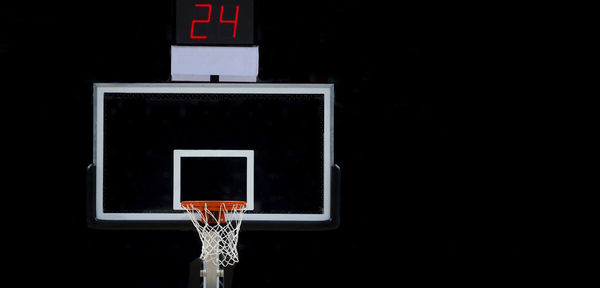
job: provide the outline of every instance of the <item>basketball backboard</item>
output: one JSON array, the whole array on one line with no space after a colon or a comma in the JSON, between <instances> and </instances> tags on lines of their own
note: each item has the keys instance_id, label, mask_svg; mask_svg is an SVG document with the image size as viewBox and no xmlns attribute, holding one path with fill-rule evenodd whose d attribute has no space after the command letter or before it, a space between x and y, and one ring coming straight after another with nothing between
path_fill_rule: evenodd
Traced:
<instances>
[{"instance_id":1,"label":"basketball backboard","mask_svg":"<svg viewBox=\"0 0 600 288\"><path fill-rule=\"evenodd\" d=\"M187 200L235 200L248 202L242 229L307 229L312 230L334 228L339 221L339 170L333 160L333 117L334 93L332 84L217 84L165 83L161 84L94 84L94 150L93 163L89 166L88 222L91 227L133 229L188 229L192 227L180 203Z\"/></svg>"}]
</instances>

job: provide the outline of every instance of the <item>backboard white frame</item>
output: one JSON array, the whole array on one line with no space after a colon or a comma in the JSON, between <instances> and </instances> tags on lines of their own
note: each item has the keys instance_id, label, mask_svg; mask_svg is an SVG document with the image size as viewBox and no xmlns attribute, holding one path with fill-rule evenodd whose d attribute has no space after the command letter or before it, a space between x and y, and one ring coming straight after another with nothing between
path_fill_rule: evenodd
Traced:
<instances>
[{"instance_id":1,"label":"backboard white frame","mask_svg":"<svg viewBox=\"0 0 600 288\"><path fill-rule=\"evenodd\" d=\"M104 140L102 131L104 131L104 93L164 93L181 94L190 93L194 94L201 93L224 94L272 94L276 95L287 94L320 94L324 95L323 168L323 213L303 214L294 214L254 213L250 212L245 215L244 221L279 222L314 222L327 221L331 219L331 204L332 199L331 192L331 172L334 164L333 145L333 105L334 101L333 84L273 84L251 83L240 84L226 83L137 83L133 84L117 83L95 83L94 88L94 136L93 163L95 167L95 186L94 205L95 221L189 221L185 213L109 213L103 211L103 154Z\"/></svg>"}]
</instances>

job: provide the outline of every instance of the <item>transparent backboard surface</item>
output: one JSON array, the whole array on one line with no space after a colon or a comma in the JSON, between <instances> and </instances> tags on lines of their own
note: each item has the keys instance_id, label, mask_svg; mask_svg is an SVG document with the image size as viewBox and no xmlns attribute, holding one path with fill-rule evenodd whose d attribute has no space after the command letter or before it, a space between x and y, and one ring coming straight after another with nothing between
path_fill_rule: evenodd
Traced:
<instances>
[{"instance_id":1,"label":"transparent backboard surface","mask_svg":"<svg viewBox=\"0 0 600 288\"><path fill-rule=\"evenodd\" d=\"M166 228L183 229L190 226L187 216L180 206L182 200L246 200L248 207L243 228L252 229L327 229L335 226L338 221L338 171L333 161L333 85L279 84L205 84L169 83L165 84L95 84L94 89L94 160L89 169L88 221L92 227L107 228Z\"/></svg>"}]
</instances>

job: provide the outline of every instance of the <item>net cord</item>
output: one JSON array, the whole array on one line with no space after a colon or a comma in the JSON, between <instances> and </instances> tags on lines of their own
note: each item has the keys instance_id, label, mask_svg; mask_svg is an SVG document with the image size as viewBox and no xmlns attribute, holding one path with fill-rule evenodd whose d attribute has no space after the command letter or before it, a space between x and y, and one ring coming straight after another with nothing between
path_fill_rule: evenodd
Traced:
<instances>
[{"instance_id":1,"label":"net cord","mask_svg":"<svg viewBox=\"0 0 600 288\"><path fill-rule=\"evenodd\" d=\"M241 205L234 205L231 209L227 210L224 203L220 205L219 211L210 211L205 203L204 207L195 207L192 205L189 207L182 206L186 211L190 219L197 231L202 243L202 250L200 258L205 261L211 261L216 265L225 266L233 265L239 261L237 249L238 237L241 225L245 211L245 207ZM219 219L224 219L223 223Z\"/></svg>"}]
</instances>

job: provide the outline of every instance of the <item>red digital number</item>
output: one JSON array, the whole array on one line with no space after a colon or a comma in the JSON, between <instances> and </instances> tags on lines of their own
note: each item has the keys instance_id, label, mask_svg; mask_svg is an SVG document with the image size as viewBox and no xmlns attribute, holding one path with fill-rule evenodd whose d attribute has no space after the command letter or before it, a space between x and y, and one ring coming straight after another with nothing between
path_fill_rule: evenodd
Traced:
<instances>
[{"instance_id":1,"label":"red digital number","mask_svg":"<svg viewBox=\"0 0 600 288\"><path fill-rule=\"evenodd\" d=\"M236 11L234 20L223 20L223 13L224 7L222 4L220 14L220 23L233 23L234 25L233 34L233 38L237 37L236 36L237 25L238 21L239 5L236 6Z\"/></svg>"},{"instance_id":2,"label":"red digital number","mask_svg":"<svg viewBox=\"0 0 600 288\"><path fill-rule=\"evenodd\" d=\"M207 35L194 35L194 25L197 23L209 23L211 18L212 6L211 4L195 4L195 7L207 7L208 9L207 19L203 20L192 20L190 35L190 39L207 39ZM221 5L220 17L219 22L222 23L234 24L233 33L233 38L237 37L236 36L238 19L239 11L239 5L236 6L235 18L232 20L224 20L223 17L224 5Z\"/></svg>"},{"instance_id":3,"label":"red digital number","mask_svg":"<svg viewBox=\"0 0 600 288\"><path fill-rule=\"evenodd\" d=\"M206 20L193 20L191 25L190 38L195 39L206 39L207 37L208 36L200 35L194 35L194 25L197 23L209 23L211 14L212 6L211 4L195 4L195 7L208 7L208 16ZM237 19L237 14L236 16L236 21Z\"/></svg>"}]
</instances>

